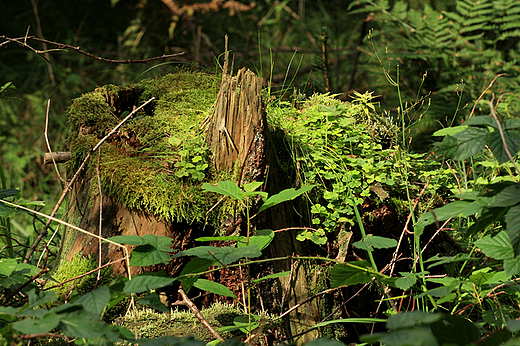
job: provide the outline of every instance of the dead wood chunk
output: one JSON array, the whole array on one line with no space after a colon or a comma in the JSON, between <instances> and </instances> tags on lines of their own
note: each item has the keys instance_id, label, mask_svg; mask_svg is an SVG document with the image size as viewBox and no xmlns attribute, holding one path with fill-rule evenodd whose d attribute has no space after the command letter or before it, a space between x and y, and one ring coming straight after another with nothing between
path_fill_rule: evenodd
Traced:
<instances>
[{"instance_id":1,"label":"dead wood chunk","mask_svg":"<svg viewBox=\"0 0 520 346\"><path fill-rule=\"evenodd\" d=\"M71 152L53 152L51 153L45 153L44 156L44 164L50 164L53 162L53 158L56 163L63 163L68 161L71 160L72 156L71 157Z\"/></svg>"}]
</instances>

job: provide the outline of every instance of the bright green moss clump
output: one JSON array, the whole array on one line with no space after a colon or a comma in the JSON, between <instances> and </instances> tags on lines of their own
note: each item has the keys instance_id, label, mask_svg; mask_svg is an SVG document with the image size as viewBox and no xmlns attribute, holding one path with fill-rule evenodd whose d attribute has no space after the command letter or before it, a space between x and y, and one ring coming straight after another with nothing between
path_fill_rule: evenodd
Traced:
<instances>
[{"instance_id":1,"label":"bright green moss clump","mask_svg":"<svg viewBox=\"0 0 520 346\"><path fill-rule=\"evenodd\" d=\"M75 172L88 152L131 111L155 96L155 101L140 111L105 142L89 161L88 172L91 179L91 195L97 195L97 172L98 168L104 194L129 208L149 212L158 217L174 221L203 222L206 218L205 214L215 202L210 195L201 191L200 186L203 181L211 181L215 175L210 166L210 153L203 145L205 133L198 127L211 112L219 89L220 78L206 73L190 71L180 71L158 78L144 81L130 87L104 86L73 101L68 110L69 125L68 140L73 158L68 168Z\"/></svg>"}]
</instances>

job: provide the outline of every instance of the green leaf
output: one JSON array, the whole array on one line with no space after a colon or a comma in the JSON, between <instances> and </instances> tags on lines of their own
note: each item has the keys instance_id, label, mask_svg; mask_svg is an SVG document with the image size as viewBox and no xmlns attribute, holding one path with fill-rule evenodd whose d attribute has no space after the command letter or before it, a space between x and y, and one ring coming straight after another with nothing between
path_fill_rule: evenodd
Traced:
<instances>
[{"instance_id":1,"label":"green leaf","mask_svg":"<svg viewBox=\"0 0 520 346\"><path fill-rule=\"evenodd\" d=\"M139 303L146 305L147 305L162 312L168 312L171 310L165 306L161 301L157 293L155 292L154 292L149 295L148 296L139 298Z\"/></svg>"},{"instance_id":2,"label":"green leaf","mask_svg":"<svg viewBox=\"0 0 520 346\"><path fill-rule=\"evenodd\" d=\"M417 325L424 324L429 324L437 321L442 318L442 314L438 313L429 313L417 310L410 312L400 313L390 317L389 318L386 324L386 328L392 330L409 328Z\"/></svg>"},{"instance_id":3,"label":"green leaf","mask_svg":"<svg viewBox=\"0 0 520 346\"><path fill-rule=\"evenodd\" d=\"M0 189L0 199L4 199L11 196L17 195L19 192L19 190L17 189Z\"/></svg>"},{"instance_id":4,"label":"green leaf","mask_svg":"<svg viewBox=\"0 0 520 346\"><path fill-rule=\"evenodd\" d=\"M290 271L285 271L283 272L275 273L261 278L255 279L252 281L256 283L264 280L281 277L285 277L289 275L292 272Z\"/></svg>"},{"instance_id":5,"label":"green leaf","mask_svg":"<svg viewBox=\"0 0 520 346\"><path fill-rule=\"evenodd\" d=\"M235 294L227 287L219 283L211 281L204 279L199 279L192 285L195 287L204 291L219 295L224 296L230 297L235 299L237 298Z\"/></svg>"},{"instance_id":6,"label":"green leaf","mask_svg":"<svg viewBox=\"0 0 520 346\"><path fill-rule=\"evenodd\" d=\"M208 241L241 241L247 238L244 236L216 236L212 237L200 237L194 240L197 241L201 242Z\"/></svg>"},{"instance_id":7,"label":"green leaf","mask_svg":"<svg viewBox=\"0 0 520 346\"><path fill-rule=\"evenodd\" d=\"M376 323L387 322L387 319L375 318L347 318L343 319L340 319L327 321L319 323L313 326L312 328L316 328L323 327L327 325L339 323Z\"/></svg>"},{"instance_id":8,"label":"green leaf","mask_svg":"<svg viewBox=\"0 0 520 346\"><path fill-rule=\"evenodd\" d=\"M317 185L308 185L296 190L293 188L286 189L282 191L275 195L269 197L260 208L259 211L260 212L280 203L287 201L292 200L309 191Z\"/></svg>"},{"instance_id":9,"label":"green leaf","mask_svg":"<svg viewBox=\"0 0 520 346\"><path fill-rule=\"evenodd\" d=\"M464 130L469 126L465 125L462 125L460 126L456 126L452 127L444 128L440 130L435 131L432 135L433 136L440 136L453 135Z\"/></svg>"},{"instance_id":10,"label":"green leaf","mask_svg":"<svg viewBox=\"0 0 520 346\"><path fill-rule=\"evenodd\" d=\"M144 274L139 275L135 276L130 280L125 283L124 287L123 292L127 294L147 291L170 285L175 281L175 279L161 276L148 275Z\"/></svg>"},{"instance_id":11,"label":"green leaf","mask_svg":"<svg viewBox=\"0 0 520 346\"><path fill-rule=\"evenodd\" d=\"M272 241L274 238L275 232L269 229L265 229L263 230L257 231L255 235L251 236L249 239L249 246L256 245L261 250L265 249ZM237 243L237 247L245 247L247 238L245 237L241 241Z\"/></svg>"},{"instance_id":12,"label":"green leaf","mask_svg":"<svg viewBox=\"0 0 520 346\"><path fill-rule=\"evenodd\" d=\"M10 276L15 269L17 265L17 259L3 258L1 259L0 260L0 273L1 275Z\"/></svg>"},{"instance_id":13,"label":"green leaf","mask_svg":"<svg viewBox=\"0 0 520 346\"><path fill-rule=\"evenodd\" d=\"M344 285L348 285L363 284L369 282L372 278L373 275L367 271L362 269L361 270L347 265L340 264L333 267L330 272L330 276L331 288L339 287ZM360 267L370 269L370 264L366 261L356 261L352 262L348 262L347 264L351 264Z\"/></svg>"},{"instance_id":14,"label":"green leaf","mask_svg":"<svg viewBox=\"0 0 520 346\"><path fill-rule=\"evenodd\" d=\"M496 196L495 201L488 207L507 207L515 205L520 203L520 183L516 183L513 185L507 186L499 192Z\"/></svg>"},{"instance_id":15,"label":"green leaf","mask_svg":"<svg viewBox=\"0 0 520 346\"><path fill-rule=\"evenodd\" d=\"M440 345L455 345L464 346L472 344L479 339L480 335L478 328L471 322L465 318L455 315L449 315L445 314L441 320L435 322L430 325L431 330Z\"/></svg>"},{"instance_id":16,"label":"green leaf","mask_svg":"<svg viewBox=\"0 0 520 346\"><path fill-rule=\"evenodd\" d=\"M171 260L171 256L166 252L158 249L151 245L148 244L139 246L132 250L130 257L130 266L148 266L155 265L161 263L168 264ZM170 249L167 250L171 251Z\"/></svg>"},{"instance_id":17,"label":"green leaf","mask_svg":"<svg viewBox=\"0 0 520 346\"><path fill-rule=\"evenodd\" d=\"M215 263L214 259L211 260L206 258L194 257L186 265L183 269L180 274L181 277L180 280L185 291L188 293L193 285L193 283L197 281L199 275L197 275L182 277L183 275L190 274L200 273L206 271L209 267Z\"/></svg>"},{"instance_id":18,"label":"green leaf","mask_svg":"<svg viewBox=\"0 0 520 346\"><path fill-rule=\"evenodd\" d=\"M493 128L497 128L497 124L493 117L491 116L474 116L464 122L464 125L482 126L486 127L488 126Z\"/></svg>"},{"instance_id":19,"label":"green leaf","mask_svg":"<svg viewBox=\"0 0 520 346\"><path fill-rule=\"evenodd\" d=\"M263 182L259 182L253 181L255 182L252 182L244 184L243 189L246 192L252 192L254 191L263 184Z\"/></svg>"},{"instance_id":20,"label":"green leaf","mask_svg":"<svg viewBox=\"0 0 520 346\"><path fill-rule=\"evenodd\" d=\"M397 241L394 239L384 237L368 235L365 239L353 243L353 246L364 250L371 251L375 248L377 249L390 248L397 246Z\"/></svg>"},{"instance_id":21,"label":"green leaf","mask_svg":"<svg viewBox=\"0 0 520 346\"><path fill-rule=\"evenodd\" d=\"M164 345L173 346L205 346L204 342L196 340L192 337L176 338L177 337L165 336L167 337L162 337L150 339L139 339L135 341L142 346L166 346Z\"/></svg>"},{"instance_id":22,"label":"green leaf","mask_svg":"<svg viewBox=\"0 0 520 346\"><path fill-rule=\"evenodd\" d=\"M110 300L110 289L106 286L102 286L95 290L87 293L83 295L77 300L73 303L82 305L86 311L90 312L95 315L101 315L101 314Z\"/></svg>"},{"instance_id":23,"label":"green leaf","mask_svg":"<svg viewBox=\"0 0 520 346\"><path fill-rule=\"evenodd\" d=\"M516 257L504 260L504 270L507 276L508 275L515 276L520 274L520 256L516 256Z\"/></svg>"},{"instance_id":24,"label":"green leaf","mask_svg":"<svg viewBox=\"0 0 520 346\"><path fill-rule=\"evenodd\" d=\"M495 236L496 237L487 236L475 242L475 245L480 248L485 255L491 258L499 260L510 259L514 257L514 251L510 240L508 235L506 231L502 231Z\"/></svg>"},{"instance_id":25,"label":"green leaf","mask_svg":"<svg viewBox=\"0 0 520 346\"><path fill-rule=\"evenodd\" d=\"M12 323L12 328L24 334L44 334L49 332L56 328L60 322L61 318L57 314L53 313L46 313L41 319L37 318L32 318L26 319Z\"/></svg>"},{"instance_id":26,"label":"green leaf","mask_svg":"<svg viewBox=\"0 0 520 346\"><path fill-rule=\"evenodd\" d=\"M497 130L489 135L488 145L491 151L497 160L500 165L510 160L508 155L504 148L502 139L500 134ZM513 130L503 131L504 138L508 148L513 158L520 149L520 132Z\"/></svg>"},{"instance_id":27,"label":"green leaf","mask_svg":"<svg viewBox=\"0 0 520 346\"><path fill-rule=\"evenodd\" d=\"M241 189L237 185L235 182L229 181L222 181L217 183L217 187L208 183L203 183L202 187L205 191L218 193L222 195L229 196L237 200L242 200L246 197Z\"/></svg>"},{"instance_id":28,"label":"green leaf","mask_svg":"<svg viewBox=\"0 0 520 346\"><path fill-rule=\"evenodd\" d=\"M66 314L60 321L60 327L62 328L65 335L80 338L91 338L102 337L108 334L113 334L106 324L104 322L100 321L98 317L83 310L80 310L73 313Z\"/></svg>"},{"instance_id":29,"label":"green leaf","mask_svg":"<svg viewBox=\"0 0 520 346\"><path fill-rule=\"evenodd\" d=\"M508 210L510 208L504 207L490 208L484 207L476 222L470 226L465 234L468 237L475 234L480 231L484 229L488 226L502 219Z\"/></svg>"},{"instance_id":30,"label":"green leaf","mask_svg":"<svg viewBox=\"0 0 520 346\"><path fill-rule=\"evenodd\" d=\"M116 236L108 238L110 240L117 243L122 244L126 244L139 246L140 245L144 245L147 243L143 237L135 235L127 235L125 236Z\"/></svg>"},{"instance_id":31,"label":"green leaf","mask_svg":"<svg viewBox=\"0 0 520 346\"><path fill-rule=\"evenodd\" d=\"M487 138L489 131L486 129L474 127L468 127L468 128L451 136L446 136L441 143L435 143L436 148L435 152L457 161L465 160L481 152L486 144Z\"/></svg>"},{"instance_id":32,"label":"green leaf","mask_svg":"<svg viewBox=\"0 0 520 346\"><path fill-rule=\"evenodd\" d=\"M189 249L176 254L174 257L189 256L194 256L214 261L221 265L225 265L233 263L244 257L255 258L261 256L261 252L257 245L252 245L240 248L228 247L222 247L222 248L211 246L202 246Z\"/></svg>"},{"instance_id":33,"label":"green leaf","mask_svg":"<svg viewBox=\"0 0 520 346\"><path fill-rule=\"evenodd\" d=\"M513 247L515 256L520 255L520 204L510 208L505 218L506 224L506 229L510 240Z\"/></svg>"},{"instance_id":34,"label":"green leaf","mask_svg":"<svg viewBox=\"0 0 520 346\"><path fill-rule=\"evenodd\" d=\"M418 273L400 272L400 273L402 277L395 280L395 286L400 289L404 291L406 291L416 283L417 279L417 277L423 275L423 273Z\"/></svg>"},{"instance_id":35,"label":"green leaf","mask_svg":"<svg viewBox=\"0 0 520 346\"><path fill-rule=\"evenodd\" d=\"M433 262L435 262L429 265L428 265L427 269L433 268L433 267L437 266L456 262L465 261L478 260L478 258L475 258L468 255L464 254L461 253L454 256L444 256L440 257L437 253L435 256L430 258L425 261L425 263Z\"/></svg>"},{"instance_id":36,"label":"green leaf","mask_svg":"<svg viewBox=\"0 0 520 346\"><path fill-rule=\"evenodd\" d=\"M478 199L474 201L458 201L452 202L444 206L427 212L421 215L421 216L417 222L416 227L422 229L426 226L436 222L444 221L454 217L459 216L466 217L480 212L488 203L482 199Z\"/></svg>"}]
</instances>

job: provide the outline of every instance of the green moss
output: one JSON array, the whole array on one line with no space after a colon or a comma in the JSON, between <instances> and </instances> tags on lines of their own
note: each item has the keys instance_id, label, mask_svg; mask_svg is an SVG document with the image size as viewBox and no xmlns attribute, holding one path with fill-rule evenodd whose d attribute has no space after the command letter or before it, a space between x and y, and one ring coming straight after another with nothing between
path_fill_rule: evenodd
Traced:
<instances>
[{"instance_id":1,"label":"green moss","mask_svg":"<svg viewBox=\"0 0 520 346\"><path fill-rule=\"evenodd\" d=\"M57 301L59 304L63 303L68 295L74 290L74 294L82 295L93 290L97 287L108 284L112 279L111 267L106 267L101 270L101 278L100 282L97 282L97 271L93 273L66 283L59 287L54 288L58 298ZM98 267L96 260L89 257L84 257L79 254L75 254L71 261L62 261L59 267L52 277L59 283L72 279L95 269ZM54 281L49 281L47 285L49 286L53 286L57 283Z\"/></svg>"},{"instance_id":2,"label":"green moss","mask_svg":"<svg viewBox=\"0 0 520 346\"><path fill-rule=\"evenodd\" d=\"M98 165L103 192L128 208L152 213L157 217L175 221L196 222L206 222L206 213L217 200L216 196L200 191L201 182L210 182L219 176L210 169L210 153L204 146L204 133L199 126L212 109L218 92L219 77L195 71L179 71L171 74L124 88L110 85L99 88L74 100L68 110L68 140L73 158L69 165L70 171L75 171L92 148L133 109L154 96L156 100L148 107L140 111L105 142L89 161L86 175L93 179L89 185L91 197L98 195L97 172ZM209 216L208 222L216 226L220 217L218 211Z\"/></svg>"}]
</instances>

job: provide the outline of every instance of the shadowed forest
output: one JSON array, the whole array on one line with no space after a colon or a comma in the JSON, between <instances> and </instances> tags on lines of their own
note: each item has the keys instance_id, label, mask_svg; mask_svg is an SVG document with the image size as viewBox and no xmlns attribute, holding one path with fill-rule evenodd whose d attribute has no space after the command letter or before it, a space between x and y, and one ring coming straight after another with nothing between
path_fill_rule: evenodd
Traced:
<instances>
[{"instance_id":1,"label":"shadowed forest","mask_svg":"<svg viewBox=\"0 0 520 346\"><path fill-rule=\"evenodd\" d=\"M397 0L393 1L347 0L100 0L68 1L25 0L3 5L0 15L0 345L127 345L520 345L520 167L520 97L520 4L515 0Z\"/></svg>"}]
</instances>

